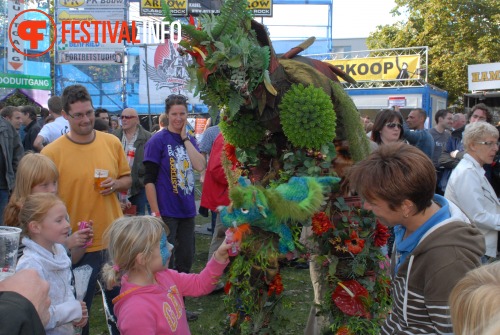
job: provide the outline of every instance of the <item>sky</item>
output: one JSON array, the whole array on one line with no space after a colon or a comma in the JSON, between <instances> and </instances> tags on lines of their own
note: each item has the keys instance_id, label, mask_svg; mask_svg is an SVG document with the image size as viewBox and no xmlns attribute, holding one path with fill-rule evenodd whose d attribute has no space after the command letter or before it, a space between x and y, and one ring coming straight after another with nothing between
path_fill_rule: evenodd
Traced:
<instances>
[{"instance_id":1,"label":"sky","mask_svg":"<svg viewBox=\"0 0 500 335\"><path fill-rule=\"evenodd\" d=\"M332 22L333 38L347 38L366 37L380 25L391 24L397 21L397 18L393 17L390 11L396 6L393 0L333 0L333 17Z\"/></svg>"},{"instance_id":2,"label":"sky","mask_svg":"<svg viewBox=\"0 0 500 335\"><path fill-rule=\"evenodd\" d=\"M333 38L349 38L368 37L369 33L376 30L377 25L392 24L399 19L392 16L390 12L395 6L394 0L333 0L332 35ZM320 5L277 5L275 4L273 8L273 18L257 18L265 23L270 29L273 38L284 38L293 37L297 38L313 36L320 37L326 36L328 17L328 7Z\"/></svg>"}]
</instances>

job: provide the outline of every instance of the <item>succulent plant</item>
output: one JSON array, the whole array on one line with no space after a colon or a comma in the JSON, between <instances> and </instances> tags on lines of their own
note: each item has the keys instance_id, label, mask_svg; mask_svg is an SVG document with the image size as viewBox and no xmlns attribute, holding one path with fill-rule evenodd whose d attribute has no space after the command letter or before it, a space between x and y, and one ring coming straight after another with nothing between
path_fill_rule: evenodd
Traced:
<instances>
[{"instance_id":1,"label":"succulent plant","mask_svg":"<svg viewBox=\"0 0 500 335\"><path fill-rule=\"evenodd\" d=\"M280 105L280 119L283 129L285 135L294 146L302 148L319 149L322 145L330 142L335 138L336 120L336 116L330 96L325 93L322 89L310 85L306 87L301 84L294 84L284 95Z\"/></svg>"},{"instance_id":2,"label":"succulent plant","mask_svg":"<svg viewBox=\"0 0 500 335\"><path fill-rule=\"evenodd\" d=\"M219 126L226 141L235 146L241 148L248 148L257 145L263 138L266 130L261 126L252 113L238 113L231 119L223 116Z\"/></svg>"}]
</instances>

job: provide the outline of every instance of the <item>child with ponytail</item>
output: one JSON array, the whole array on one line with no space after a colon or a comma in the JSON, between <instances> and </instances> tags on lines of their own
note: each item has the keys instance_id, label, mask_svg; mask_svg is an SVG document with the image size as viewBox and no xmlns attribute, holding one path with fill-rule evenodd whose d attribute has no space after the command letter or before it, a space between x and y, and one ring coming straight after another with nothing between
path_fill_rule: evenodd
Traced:
<instances>
[{"instance_id":1,"label":"child with ponytail","mask_svg":"<svg viewBox=\"0 0 500 335\"><path fill-rule=\"evenodd\" d=\"M219 247L200 274L180 273L167 267L173 246L167 242L167 228L161 219L150 216L138 216L118 218L109 228L105 234L105 239L108 244L108 250L110 262L103 267L103 278L110 289L121 282L120 295L113 300L114 310L118 320L118 325L121 335L190 334L183 298L187 296L195 297L209 294L215 287L229 261L228 250L233 246L225 242Z\"/></svg>"}]
</instances>

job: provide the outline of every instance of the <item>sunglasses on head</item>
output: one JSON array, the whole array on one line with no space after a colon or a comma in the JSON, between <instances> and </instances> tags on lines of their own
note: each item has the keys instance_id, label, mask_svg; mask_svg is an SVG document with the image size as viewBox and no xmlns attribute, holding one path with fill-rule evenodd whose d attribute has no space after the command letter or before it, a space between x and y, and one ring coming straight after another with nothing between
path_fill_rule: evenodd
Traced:
<instances>
[{"instance_id":1,"label":"sunglasses on head","mask_svg":"<svg viewBox=\"0 0 500 335\"><path fill-rule=\"evenodd\" d=\"M134 118L137 116L129 115L123 115L119 117L123 120L124 119L125 119L129 120Z\"/></svg>"},{"instance_id":2,"label":"sunglasses on head","mask_svg":"<svg viewBox=\"0 0 500 335\"><path fill-rule=\"evenodd\" d=\"M179 102L183 103L187 102L188 98L186 96L179 94L171 94L166 98L165 102L168 104L175 102Z\"/></svg>"},{"instance_id":3,"label":"sunglasses on head","mask_svg":"<svg viewBox=\"0 0 500 335\"><path fill-rule=\"evenodd\" d=\"M392 129L393 128L397 127L401 129L402 129L402 125L399 123L392 122L390 123L386 123L385 126Z\"/></svg>"}]
</instances>

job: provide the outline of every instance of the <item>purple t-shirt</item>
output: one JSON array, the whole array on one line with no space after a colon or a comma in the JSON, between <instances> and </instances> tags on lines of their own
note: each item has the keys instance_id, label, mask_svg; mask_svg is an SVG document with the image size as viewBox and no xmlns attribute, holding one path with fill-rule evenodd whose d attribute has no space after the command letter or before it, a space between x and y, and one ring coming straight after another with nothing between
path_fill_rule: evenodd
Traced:
<instances>
[{"instance_id":1,"label":"purple t-shirt","mask_svg":"<svg viewBox=\"0 0 500 335\"><path fill-rule=\"evenodd\" d=\"M194 172L185 146L181 138L180 134L172 133L166 129L155 133L145 145L144 158L144 162L152 162L159 165L159 171L155 185L159 210L162 216L178 218L187 218L196 216L195 196L195 183ZM191 143L198 149L195 138L190 137Z\"/></svg>"}]
</instances>

